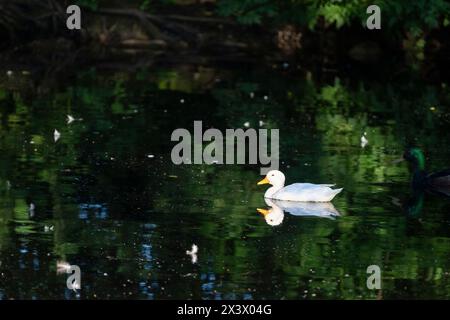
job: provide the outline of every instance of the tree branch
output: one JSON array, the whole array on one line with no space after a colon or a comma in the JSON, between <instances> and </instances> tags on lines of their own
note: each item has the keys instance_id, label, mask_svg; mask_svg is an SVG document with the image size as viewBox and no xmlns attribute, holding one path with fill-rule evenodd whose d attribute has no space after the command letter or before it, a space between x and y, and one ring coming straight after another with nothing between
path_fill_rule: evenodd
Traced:
<instances>
[{"instance_id":1,"label":"tree branch","mask_svg":"<svg viewBox=\"0 0 450 320\"><path fill-rule=\"evenodd\" d=\"M106 15L112 15L129 17L133 17L138 19L144 27L146 31L151 37L155 39L159 39L165 41L170 46L177 46L177 41L171 37L165 34L153 23L149 20L158 21L162 21L161 19L155 16L150 15L141 11L133 9L101 9L91 12L95 14Z\"/></svg>"}]
</instances>

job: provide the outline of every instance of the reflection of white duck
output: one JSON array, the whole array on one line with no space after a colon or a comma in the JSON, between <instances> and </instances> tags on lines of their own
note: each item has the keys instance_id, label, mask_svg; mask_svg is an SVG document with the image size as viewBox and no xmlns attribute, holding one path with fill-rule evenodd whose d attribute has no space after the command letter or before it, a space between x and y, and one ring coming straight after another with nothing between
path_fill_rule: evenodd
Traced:
<instances>
[{"instance_id":1,"label":"reflection of white duck","mask_svg":"<svg viewBox=\"0 0 450 320\"><path fill-rule=\"evenodd\" d=\"M338 189L330 189L334 184L323 184L301 183L295 183L284 187L285 181L285 177L283 173L277 170L270 170L264 179L258 182L258 185L263 184L271 184L272 186L265 192L264 197L272 199L288 201L309 202L329 202L339 193L343 190L342 188Z\"/></svg>"},{"instance_id":2,"label":"reflection of white duck","mask_svg":"<svg viewBox=\"0 0 450 320\"><path fill-rule=\"evenodd\" d=\"M334 219L341 215L336 209L333 204L329 202L325 203L301 202L284 201L267 199L266 197L265 201L267 205L272 208L268 210L264 209L257 209L257 211L263 215L267 223L272 226L276 226L282 223L284 216L284 212L288 213L295 216L312 217L312 216L317 217Z\"/></svg>"},{"instance_id":3,"label":"reflection of white duck","mask_svg":"<svg viewBox=\"0 0 450 320\"><path fill-rule=\"evenodd\" d=\"M270 199L265 199L267 205L271 207L270 209L263 209L257 208L257 211L263 215L267 224L272 226L276 226L281 224L284 218L284 213L282 208L274 204L273 203Z\"/></svg>"},{"instance_id":4,"label":"reflection of white duck","mask_svg":"<svg viewBox=\"0 0 450 320\"><path fill-rule=\"evenodd\" d=\"M289 201L273 200L272 204L280 207L283 211L295 216L312 216L316 217L329 218L333 219L341 215L340 214L331 202L295 202Z\"/></svg>"}]
</instances>

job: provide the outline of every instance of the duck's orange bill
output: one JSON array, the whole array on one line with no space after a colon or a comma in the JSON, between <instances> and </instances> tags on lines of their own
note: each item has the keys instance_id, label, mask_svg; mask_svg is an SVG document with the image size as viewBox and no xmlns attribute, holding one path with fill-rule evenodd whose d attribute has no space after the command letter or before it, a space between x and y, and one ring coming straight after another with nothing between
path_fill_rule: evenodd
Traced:
<instances>
[{"instance_id":1,"label":"duck's orange bill","mask_svg":"<svg viewBox=\"0 0 450 320\"><path fill-rule=\"evenodd\" d=\"M257 208L257 211L264 216L266 216L269 212L269 210Z\"/></svg>"},{"instance_id":2,"label":"duck's orange bill","mask_svg":"<svg viewBox=\"0 0 450 320\"><path fill-rule=\"evenodd\" d=\"M268 184L270 183L268 179L267 178L266 176L265 178L258 182L257 185Z\"/></svg>"}]
</instances>

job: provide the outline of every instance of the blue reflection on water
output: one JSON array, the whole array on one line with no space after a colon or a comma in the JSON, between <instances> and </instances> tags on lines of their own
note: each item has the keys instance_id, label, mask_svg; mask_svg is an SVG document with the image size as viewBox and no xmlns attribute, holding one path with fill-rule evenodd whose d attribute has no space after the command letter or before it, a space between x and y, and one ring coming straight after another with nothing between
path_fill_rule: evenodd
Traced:
<instances>
[{"instance_id":1,"label":"blue reflection on water","mask_svg":"<svg viewBox=\"0 0 450 320\"><path fill-rule=\"evenodd\" d=\"M213 292L216 286L215 283L216 278L215 274L211 273L206 274L204 273L200 275L200 279L204 282L201 286L202 291L207 295L211 295L215 292Z\"/></svg>"},{"instance_id":2,"label":"blue reflection on water","mask_svg":"<svg viewBox=\"0 0 450 320\"><path fill-rule=\"evenodd\" d=\"M89 212L93 212L95 216L96 219L107 219L108 217L108 210L105 204L93 204L83 203L79 205L80 210L78 214L79 218L82 220L87 220L89 217Z\"/></svg>"},{"instance_id":3,"label":"blue reflection on water","mask_svg":"<svg viewBox=\"0 0 450 320\"><path fill-rule=\"evenodd\" d=\"M144 296L145 294L148 299L152 300L154 299L154 295L150 290L149 285L148 287L147 282L142 281L139 283L140 291Z\"/></svg>"}]
</instances>

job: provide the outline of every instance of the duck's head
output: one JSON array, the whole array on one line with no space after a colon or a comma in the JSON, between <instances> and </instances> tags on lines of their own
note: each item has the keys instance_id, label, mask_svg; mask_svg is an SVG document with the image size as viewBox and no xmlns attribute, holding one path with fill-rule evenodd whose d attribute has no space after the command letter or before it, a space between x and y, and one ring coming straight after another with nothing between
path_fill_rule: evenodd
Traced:
<instances>
[{"instance_id":1,"label":"duck's head","mask_svg":"<svg viewBox=\"0 0 450 320\"><path fill-rule=\"evenodd\" d=\"M266 184L270 184L274 186L279 186L283 187L285 182L285 175L280 171L276 170L272 170L267 173L266 177L257 183L259 185Z\"/></svg>"},{"instance_id":2,"label":"duck's head","mask_svg":"<svg viewBox=\"0 0 450 320\"><path fill-rule=\"evenodd\" d=\"M421 149L417 148L418 147L414 147L406 150L403 155L403 158L411 164L415 169L424 170L425 168L425 157Z\"/></svg>"}]
</instances>

